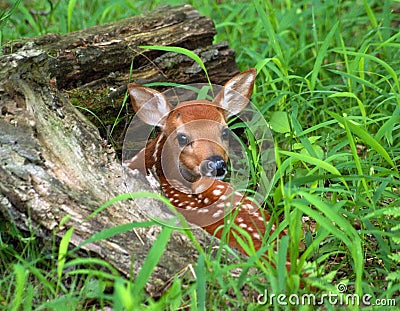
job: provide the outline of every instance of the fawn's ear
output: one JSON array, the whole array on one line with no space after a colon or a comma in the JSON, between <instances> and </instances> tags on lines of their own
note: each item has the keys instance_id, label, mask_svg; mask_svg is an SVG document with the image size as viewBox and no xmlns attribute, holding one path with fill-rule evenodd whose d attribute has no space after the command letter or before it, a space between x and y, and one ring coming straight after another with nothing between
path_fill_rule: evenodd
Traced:
<instances>
[{"instance_id":1,"label":"fawn's ear","mask_svg":"<svg viewBox=\"0 0 400 311\"><path fill-rule=\"evenodd\" d=\"M239 113L248 103L253 91L254 83L256 76L256 69L252 68L237 75L228 81L221 90L216 97L213 102L221 107L225 110L225 114L226 118Z\"/></svg>"},{"instance_id":2,"label":"fawn's ear","mask_svg":"<svg viewBox=\"0 0 400 311\"><path fill-rule=\"evenodd\" d=\"M130 96L133 107L137 115L141 120L150 125L155 126L163 126L163 121L172 109L165 96L161 93L153 89L139 85L133 84L129 84L127 86Z\"/></svg>"}]
</instances>

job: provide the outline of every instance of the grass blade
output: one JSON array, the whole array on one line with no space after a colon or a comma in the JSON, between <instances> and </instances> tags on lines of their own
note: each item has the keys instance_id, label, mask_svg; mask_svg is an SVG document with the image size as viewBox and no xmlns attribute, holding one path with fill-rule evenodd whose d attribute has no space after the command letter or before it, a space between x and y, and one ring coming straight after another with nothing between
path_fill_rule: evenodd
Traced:
<instances>
[{"instance_id":1,"label":"grass blade","mask_svg":"<svg viewBox=\"0 0 400 311\"><path fill-rule=\"evenodd\" d=\"M326 213L323 209L325 207L329 210L331 210L331 207L326 205L322 202L318 201L313 197L308 194L306 198L308 202L309 202L324 214L326 215L324 216L317 211L298 201L293 201L293 206L299 209L305 214L313 218L319 225L332 234L337 238L344 242L346 245L350 245L351 241L347 235L343 231L339 229L333 224L334 220L340 217L334 211ZM303 192L300 192L299 195L303 195ZM332 213L335 213L333 216Z\"/></svg>"},{"instance_id":2,"label":"grass blade","mask_svg":"<svg viewBox=\"0 0 400 311\"><path fill-rule=\"evenodd\" d=\"M185 48L180 47L162 46L139 46L139 48L153 50L157 50L161 51L172 52L182 54L194 60L202 69L204 71L210 87L212 86L208 73L204 64L200 57L192 51Z\"/></svg>"},{"instance_id":3,"label":"grass blade","mask_svg":"<svg viewBox=\"0 0 400 311\"><path fill-rule=\"evenodd\" d=\"M93 212L87 217L86 221L92 218L99 213L116 202L124 200L137 199L141 199L146 198L155 199L159 200L164 203L168 206L172 206L169 200L161 195L153 192L143 191L139 192L122 194L115 197L111 199L104 204Z\"/></svg>"},{"instance_id":4,"label":"grass blade","mask_svg":"<svg viewBox=\"0 0 400 311\"><path fill-rule=\"evenodd\" d=\"M284 291L285 287L285 282L287 278L287 270L286 266L287 258L287 254L289 242L289 236L284 236L280 239L279 243L278 252L277 270L278 276L278 286L279 290Z\"/></svg>"},{"instance_id":5,"label":"grass blade","mask_svg":"<svg viewBox=\"0 0 400 311\"><path fill-rule=\"evenodd\" d=\"M257 1L253 1L253 3L262 21L263 25L268 37L271 41L271 44L272 48L278 56L280 62L283 62L285 58L284 57L282 50L271 22L268 15L267 15L265 11L260 5L265 3L263 1L255 0ZM287 75L287 71L283 74Z\"/></svg>"},{"instance_id":6,"label":"grass blade","mask_svg":"<svg viewBox=\"0 0 400 311\"><path fill-rule=\"evenodd\" d=\"M33 28L36 35L40 35L41 33L40 23L39 25L32 16L27 8L21 2L21 5L19 5L19 10L21 11L31 27Z\"/></svg>"},{"instance_id":7,"label":"grass blade","mask_svg":"<svg viewBox=\"0 0 400 311\"><path fill-rule=\"evenodd\" d=\"M130 289L129 287L125 286L125 282L123 279L119 278L114 282L113 303L114 301L113 308L113 309L117 311L130 310L134 310L135 306L135 302L134 298L131 294ZM136 309L138 307L139 303L136 305Z\"/></svg>"},{"instance_id":8,"label":"grass blade","mask_svg":"<svg viewBox=\"0 0 400 311\"><path fill-rule=\"evenodd\" d=\"M362 168L360 159L357 150L354 140L348 125L350 123L346 121L344 125L345 125L346 132L351 151L352 151L354 161L355 161L356 168L359 175L362 176L364 175ZM361 181L363 185L365 193L366 193L370 201L372 201L372 196L369 189L365 178L362 178ZM356 207L356 211L358 211L358 207Z\"/></svg>"},{"instance_id":9,"label":"grass blade","mask_svg":"<svg viewBox=\"0 0 400 311\"><path fill-rule=\"evenodd\" d=\"M348 188L346 181L342 178L340 177L342 176L338 169L337 169L332 165L324 161L306 154L301 154L293 152L281 150L278 152L300 161L303 161L316 166L331 173L332 174L339 177L340 179L346 186Z\"/></svg>"},{"instance_id":10,"label":"grass blade","mask_svg":"<svg viewBox=\"0 0 400 311\"><path fill-rule=\"evenodd\" d=\"M68 2L67 17L67 31L70 32L72 31L72 26L71 28L72 22L72 18L74 10L77 0L71 0Z\"/></svg>"},{"instance_id":11,"label":"grass blade","mask_svg":"<svg viewBox=\"0 0 400 311\"><path fill-rule=\"evenodd\" d=\"M198 303L198 310L206 310L206 271L204 255L200 253L198 260L196 270L196 288Z\"/></svg>"},{"instance_id":12,"label":"grass blade","mask_svg":"<svg viewBox=\"0 0 400 311\"><path fill-rule=\"evenodd\" d=\"M109 273L104 272L104 275L108 276L109 279L114 278L119 275L119 273L117 269L113 267L110 263L104 260L96 258L78 258L70 260L64 265L64 268L73 267L75 266L75 269L77 266L84 265L95 264L99 266L103 266L105 268L111 272ZM68 272L73 275L77 269L72 270ZM102 272L104 271L100 271L98 272Z\"/></svg>"},{"instance_id":13,"label":"grass blade","mask_svg":"<svg viewBox=\"0 0 400 311\"><path fill-rule=\"evenodd\" d=\"M371 23L372 28L376 28L378 27L378 23L375 17L371 8L366 0L363 0L364 7L369 19Z\"/></svg>"},{"instance_id":14,"label":"grass blade","mask_svg":"<svg viewBox=\"0 0 400 311\"><path fill-rule=\"evenodd\" d=\"M156 223L152 221L147 221L149 222L137 222L124 224L109 228L103 230L94 234L89 238L84 241L77 246L74 250L81 248L85 245L91 243L93 243L110 238L116 235L124 233L129 231L135 228L147 228L156 225Z\"/></svg>"},{"instance_id":15,"label":"grass blade","mask_svg":"<svg viewBox=\"0 0 400 311\"><path fill-rule=\"evenodd\" d=\"M14 14L22 0L16 0L9 11L4 11L0 13L0 47L2 46L2 39L1 34L2 36L2 30L5 26L7 23L8 19ZM0 48L0 54L0 56L2 52Z\"/></svg>"},{"instance_id":16,"label":"grass blade","mask_svg":"<svg viewBox=\"0 0 400 311\"><path fill-rule=\"evenodd\" d=\"M72 226L71 228L67 230L67 231L62 238L60 242L58 254L58 261L57 270L58 284L57 288L59 289L61 282L62 275L64 268L68 251L68 247L73 233L74 229Z\"/></svg>"},{"instance_id":17,"label":"grass blade","mask_svg":"<svg viewBox=\"0 0 400 311\"><path fill-rule=\"evenodd\" d=\"M387 70L387 71L393 80L397 89L397 91L400 91L400 86L398 76L396 72L388 63L381 59L373 55L368 54L359 52L346 51L340 50L335 49L334 52L346 55L350 55L358 57L363 57L367 59L371 60L377 63Z\"/></svg>"},{"instance_id":18,"label":"grass blade","mask_svg":"<svg viewBox=\"0 0 400 311\"><path fill-rule=\"evenodd\" d=\"M356 135L379 154L398 172L397 168L395 164L387 152L382 145L377 142L368 132L361 127L351 122L335 113L328 111L326 111L326 112L341 123L353 133Z\"/></svg>"},{"instance_id":19,"label":"grass blade","mask_svg":"<svg viewBox=\"0 0 400 311\"><path fill-rule=\"evenodd\" d=\"M15 264L13 268L14 268L15 280L15 288L14 299L12 304L12 308L11 310L15 311L19 310L19 308L23 300L23 298L26 286L27 278L27 272L24 266L23 266L19 264Z\"/></svg>"},{"instance_id":20,"label":"grass blade","mask_svg":"<svg viewBox=\"0 0 400 311\"><path fill-rule=\"evenodd\" d=\"M325 217L313 209L301 203L293 202L294 205L305 213L313 218L325 229L331 232L336 237L345 243L351 254L354 264L356 275L356 292L361 298L362 292L362 280L364 264L364 259L362 249L361 239L358 233L345 217L344 218L340 212L340 208L333 208L314 196L304 191L299 191L298 195L302 196L306 200L321 212Z\"/></svg>"},{"instance_id":21,"label":"grass blade","mask_svg":"<svg viewBox=\"0 0 400 311\"><path fill-rule=\"evenodd\" d=\"M137 296L141 293L149 279L161 257L166 246L169 240L170 236L172 232L172 229L168 227L163 227L162 231L161 231L149 252L140 270L137 275L135 282L135 285L133 289L133 297Z\"/></svg>"},{"instance_id":22,"label":"grass blade","mask_svg":"<svg viewBox=\"0 0 400 311\"><path fill-rule=\"evenodd\" d=\"M335 34L339 24L339 22L337 22L332 28L328 34L327 35L321 47L318 52L312 71L310 83L310 88L312 92L315 88L316 83L323 61L326 57L327 51L329 46L332 42L332 39L334 35Z\"/></svg>"},{"instance_id":23,"label":"grass blade","mask_svg":"<svg viewBox=\"0 0 400 311\"><path fill-rule=\"evenodd\" d=\"M366 112L365 107L361 100L354 94L350 92L338 92L329 96L329 98L342 97L347 97L352 98L356 100L361 112L361 116L362 115L365 121L366 117Z\"/></svg>"},{"instance_id":24,"label":"grass blade","mask_svg":"<svg viewBox=\"0 0 400 311\"><path fill-rule=\"evenodd\" d=\"M390 145L393 145L394 141L393 140L393 129L396 124L400 124L400 114L399 116L400 109L396 109L396 110L393 114L380 128L375 136L378 142L379 141L380 141L384 135L386 139Z\"/></svg>"}]
</instances>

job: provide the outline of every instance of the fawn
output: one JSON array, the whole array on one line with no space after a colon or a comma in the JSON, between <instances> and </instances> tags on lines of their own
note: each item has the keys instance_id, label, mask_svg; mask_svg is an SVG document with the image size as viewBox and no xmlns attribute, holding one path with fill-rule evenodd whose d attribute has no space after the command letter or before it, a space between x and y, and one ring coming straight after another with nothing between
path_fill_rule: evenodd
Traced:
<instances>
[{"instance_id":1,"label":"fawn","mask_svg":"<svg viewBox=\"0 0 400 311\"><path fill-rule=\"evenodd\" d=\"M211 234L221 239L222 230L216 230L224 225L224 217L231 212L234 217L233 222L240 228L248 233L256 250L260 248L266 232L266 225L270 220L270 215L265 211L261 210L253 201L234 190L233 185L223 181L228 169L228 133L227 120L241 111L247 106L253 90L256 73L256 69L250 69L235 76L226 83L213 101L203 100L197 100L181 102L174 109L163 94L153 89L135 84L128 84L128 89L135 112L140 119L149 125L161 128L160 132L154 139L147 143L146 147L125 163L130 169L138 169L142 174L146 175L153 171L160 183L163 191L178 211L182 213L189 222L200 226ZM239 244L236 238L230 234L228 241L229 245L236 248L244 254L248 254ZM277 228L272 223L270 234Z\"/></svg>"}]
</instances>

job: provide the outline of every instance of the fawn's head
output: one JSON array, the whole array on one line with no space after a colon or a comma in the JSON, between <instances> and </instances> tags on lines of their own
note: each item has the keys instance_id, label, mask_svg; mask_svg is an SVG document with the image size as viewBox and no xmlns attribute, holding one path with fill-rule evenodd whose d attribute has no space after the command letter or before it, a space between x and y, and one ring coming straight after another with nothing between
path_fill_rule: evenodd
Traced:
<instances>
[{"instance_id":1,"label":"fawn's head","mask_svg":"<svg viewBox=\"0 0 400 311\"><path fill-rule=\"evenodd\" d=\"M134 109L138 117L147 124L161 128L161 132L157 139L155 151L156 165L161 165L164 176L169 180L173 180L189 187L202 177L210 177L220 179L224 177L227 171L229 130L226 123L228 118L238 113L248 104L253 88L256 73L256 69L250 69L237 75L227 82L213 101L201 100L188 101L179 103L174 109L163 94L150 88L129 83L128 88Z\"/></svg>"}]
</instances>

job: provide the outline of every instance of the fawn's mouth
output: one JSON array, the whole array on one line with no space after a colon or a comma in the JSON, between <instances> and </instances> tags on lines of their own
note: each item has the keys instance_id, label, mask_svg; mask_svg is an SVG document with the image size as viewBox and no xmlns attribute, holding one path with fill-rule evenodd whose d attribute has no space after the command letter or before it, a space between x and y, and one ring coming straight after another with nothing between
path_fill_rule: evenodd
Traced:
<instances>
[{"instance_id":1,"label":"fawn's mouth","mask_svg":"<svg viewBox=\"0 0 400 311\"><path fill-rule=\"evenodd\" d=\"M193 183L200 179L201 175L199 174L197 174L187 168L182 164L179 165L179 170L182 177L187 181L191 183Z\"/></svg>"}]
</instances>

